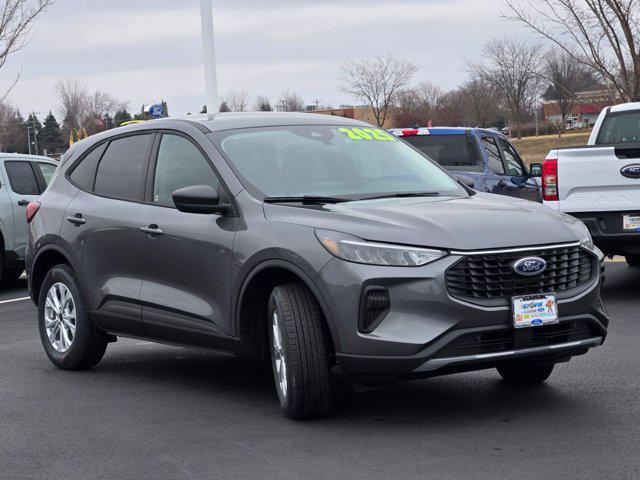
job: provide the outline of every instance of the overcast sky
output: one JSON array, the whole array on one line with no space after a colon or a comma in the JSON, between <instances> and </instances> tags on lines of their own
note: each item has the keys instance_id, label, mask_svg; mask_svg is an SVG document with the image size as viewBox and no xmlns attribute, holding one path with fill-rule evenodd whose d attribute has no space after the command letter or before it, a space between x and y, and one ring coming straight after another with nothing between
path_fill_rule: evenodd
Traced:
<instances>
[{"instance_id":1,"label":"overcast sky","mask_svg":"<svg viewBox=\"0 0 640 480\"><path fill-rule=\"evenodd\" d=\"M252 98L260 94L267 95L274 104L281 91L297 91L309 105L316 99L333 106L354 101L337 90L341 62L351 59L363 59L388 52L421 65L414 82L429 80L446 89L457 86L465 77L464 60L478 56L483 44L490 36L522 32L522 27L501 18L502 0L241 0L214 0L219 86L222 96L229 90L246 89ZM59 77L72 77L86 82L90 89L107 91L129 102L129 111L137 111L141 104L166 99L171 114L197 113L204 102L204 77L198 0L58 0L40 18L25 49L14 55L0 71L0 88L6 88L22 67L22 75L9 100L24 112L58 110L53 85Z\"/></svg>"}]
</instances>

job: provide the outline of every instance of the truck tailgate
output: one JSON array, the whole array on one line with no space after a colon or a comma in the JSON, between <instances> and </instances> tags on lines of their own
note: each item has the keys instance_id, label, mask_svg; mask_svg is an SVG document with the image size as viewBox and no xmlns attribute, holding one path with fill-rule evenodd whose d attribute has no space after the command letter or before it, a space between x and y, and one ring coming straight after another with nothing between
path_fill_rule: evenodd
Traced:
<instances>
[{"instance_id":1,"label":"truck tailgate","mask_svg":"<svg viewBox=\"0 0 640 480\"><path fill-rule=\"evenodd\" d=\"M557 150L558 163L559 210L566 212L634 211L640 211L640 178L628 178L622 175L621 170L625 167L631 165L640 165L640 146L636 144L627 146L588 147Z\"/></svg>"}]
</instances>

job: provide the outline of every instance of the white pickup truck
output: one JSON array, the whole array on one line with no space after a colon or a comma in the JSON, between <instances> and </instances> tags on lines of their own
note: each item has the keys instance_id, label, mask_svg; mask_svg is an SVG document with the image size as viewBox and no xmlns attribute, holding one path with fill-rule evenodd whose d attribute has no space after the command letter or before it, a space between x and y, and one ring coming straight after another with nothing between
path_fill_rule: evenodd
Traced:
<instances>
[{"instance_id":1,"label":"white pickup truck","mask_svg":"<svg viewBox=\"0 0 640 480\"><path fill-rule=\"evenodd\" d=\"M545 205L577 217L587 225L592 234L595 244L607 255L625 255L628 265L640 267L640 103L628 103L605 108L600 114L589 139L587 146L555 149L550 151L543 164L542 178L543 200Z\"/></svg>"}]
</instances>

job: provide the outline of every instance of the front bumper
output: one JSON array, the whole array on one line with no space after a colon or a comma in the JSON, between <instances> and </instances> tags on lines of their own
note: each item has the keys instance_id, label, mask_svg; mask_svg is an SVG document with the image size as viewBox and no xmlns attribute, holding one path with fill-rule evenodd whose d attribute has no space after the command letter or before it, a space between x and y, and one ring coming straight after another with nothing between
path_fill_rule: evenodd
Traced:
<instances>
[{"instance_id":1,"label":"front bumper","mask_svg":"<svg viewBox=\"0 0 640 480\"><path fill-rule=\"evenodd\" d=\"M524 358L535 358L540 361L560 362L585 352L605 341L609 319L600 298L600 268L594 268L594 276L581 292L569 298L558 297L559 325L518 329L513 328L511 306L484 306L453 298L446 289L445 271L463 257L451 255L428 265L416 268L370 266L350 263L335 259L325 266L317 279L330 314L330 326L339 365L349 375L361 381L374 383L409 378L417 378L493 367L507 361ZM389 292L391 307L384 319L371 333L363 333L357 328L361 294L367 285L385 286Z\"/></svg>"}]
</instances>

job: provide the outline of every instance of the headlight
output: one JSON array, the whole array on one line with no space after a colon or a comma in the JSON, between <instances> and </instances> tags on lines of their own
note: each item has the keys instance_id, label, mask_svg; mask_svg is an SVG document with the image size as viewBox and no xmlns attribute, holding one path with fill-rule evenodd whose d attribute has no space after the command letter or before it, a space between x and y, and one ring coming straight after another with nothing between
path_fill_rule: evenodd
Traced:
<instances>
[{"instance_id":1,"label":"headlight","mask_svg":"<svg viewBox=\"0 0 640 480\"><path fill-rule=\"evenodd\" d=\"M321 244L333 255L344 260L357 263L385 266L421 266L427 264L447 255L445 251L413 247L371 242L349 235L337 232L322 230L316 230L316 235Z\"/></svg>"},{"instance_id":2,"label":"headlight","mask_svg":"<svg viewBox=\"0 0 640 480\"><path fill-rule=\"evenodd\" d=\"M580 240L580 246L590 251L595 254L600 260L604 259L604 255L598 247L594 243L591 234L587 231L585 236Z\"/></svg>"}]
</instances>

